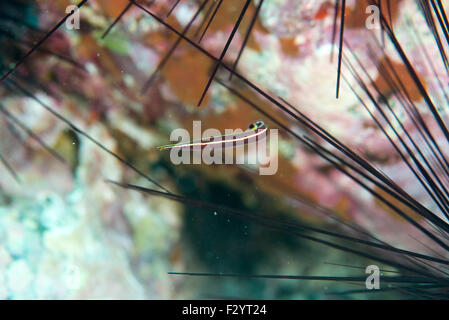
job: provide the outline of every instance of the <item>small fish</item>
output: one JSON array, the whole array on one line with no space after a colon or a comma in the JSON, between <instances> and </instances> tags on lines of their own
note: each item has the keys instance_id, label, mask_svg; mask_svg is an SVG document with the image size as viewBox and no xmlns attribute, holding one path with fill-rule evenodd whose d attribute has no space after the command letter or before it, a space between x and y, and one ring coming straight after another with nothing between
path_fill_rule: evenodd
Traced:
<instances>
[{"instance_id":1,"label":"small fish","mask_svg":"<svg viewBox=\"0 0 449 320\"><path fill-rule=\"evenodd\" d=\"M178 148L186 148L194 150L202 149L209 146L215 149L219 149L238 146L243 145L249 143L256 142L265 138L266 136L267 129L263 121L260 120L250 124L249 129L243 132L239 133L235 133L224 135L214 136L182 143L165 145L157 147L158 150L168 150Z\"/></svg>"}]
</instances>

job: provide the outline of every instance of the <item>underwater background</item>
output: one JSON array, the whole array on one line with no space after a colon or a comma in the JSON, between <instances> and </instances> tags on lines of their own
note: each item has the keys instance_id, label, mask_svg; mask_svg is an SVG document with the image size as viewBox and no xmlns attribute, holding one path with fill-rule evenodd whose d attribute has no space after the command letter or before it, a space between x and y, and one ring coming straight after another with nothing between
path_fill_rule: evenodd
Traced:
<instances>
[{"instance_id":1,"label":"underwater background","mask_svg":"<svg viewBox=\"0 0 449 320\"><path fill-rule=\"evenodd\" d=\"M150 1L106 0L72 1L66 0L0 1L0 126L0 299L366 299L447 298L447 248L448 174L445 157L449 149L446 132L438 127L447 121L447 32L444 9L449 1L382 0L378 1L292 0L162 0ZM172 164L169 151L159 151L156 147L170 143L170 132L181 127L193 133L193 121L201 121L202 129L245 129L259 119L270 129L278 129L277 170L274 175L259 175L259 165L231 164ZM369 190L320 155L318 147L330 142L321 134L308 146L306 137L320 132L307 119L323 128L342 145L360 155L357 170L371 174L375 167L386 187L368 181ZM417 287L401 287L395 282L381 282L381 291L365 289L366 266L378 265L382 276L398 278ZM379 10L383 27L369 25L374 4ZM408 57L407 65L391 38L397 38ZM411 281L416 272L433 281ZM383 118L382 109L395 110ZM430 99L437 106L435 110L428 107ZM429 149L419 150L429 140Z\"/></svg>"}]
</instances>

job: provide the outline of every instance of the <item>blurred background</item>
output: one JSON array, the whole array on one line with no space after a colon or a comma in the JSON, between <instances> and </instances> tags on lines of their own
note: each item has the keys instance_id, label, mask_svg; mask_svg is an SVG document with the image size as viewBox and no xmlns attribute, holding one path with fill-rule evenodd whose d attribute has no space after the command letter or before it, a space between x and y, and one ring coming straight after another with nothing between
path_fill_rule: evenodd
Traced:
<instances>
[{"instance_id":1,"label":"blurred background","mask_svg":"<svg viewBox=\"0 0 449 320\"><path fill-rule=\"evenodd\" d=\"M252 274L339 276L364 276L366 268L372 261L214 210L200 209L180 202L119 187L105 181L110 180L161 190L86 137L91 137L172 192L191 198L288 221L305 223L337 232L349 232L342 222L356 225L387 242L407 249L432 250L419 235L411 235L410 227L355 183L301 144L273 122L217 81L212 82L200 107L198 102L215 67L213 60L127 0L90 0L79 9L79 28L64 23L3 82L0 88L0 152L3 164L0 168L0 299L274 299L399 298L400 291L336 296L331 294L343 290L364 288L359 284L344 282L212 277L193 277L166 274L170 272L196 272ZM259 9L259 0L250 3L222 61L230 66L234 65L250 28L250 35L235 70L271 95L284 98L350 147L360 152L419 200L428 201L422 190L412 182L404 165L346 83L342 80L339 99L335 98L338 47L333 45L335 0L265 0ZM279 129L279 168L275 175L261 176L256 165L172 165L169 152L158 151L155 147L169 143L172 130L183 127L191 133L194 120L200 120L203 129L245 129L256 120L264 120L268 128ZM192 20L204 1L180 0L138 1L144 7L216 57L220 57L245 4L242 0L206 1L201 12ZM0 66L3 74L10 69L69 12L67 8L77 2L65 0L15 1L0 1ZM373 60L365 50L372 40L366 27L367 5L364 1L347 1L345 40L373 75L372 80L386 96L392 90L376 71L382 67L385 52L379 52ZM297 132L308 133L240 79L220 67L215 77ZM389 4L389 18L401 37L408 39L407 19L412 18L417 29L425 30L425 21L413 0L397 0ZM394 65L418 106L423 101L400 61ZM432 92L438 92L433 74L420 65L418 56L411 55L419 74ZM438 49L431 45L432 35L423 31L422 38L431 59L437 60ZM117 23L104 34L119 16Z\"/></svg>"}]
</instances>

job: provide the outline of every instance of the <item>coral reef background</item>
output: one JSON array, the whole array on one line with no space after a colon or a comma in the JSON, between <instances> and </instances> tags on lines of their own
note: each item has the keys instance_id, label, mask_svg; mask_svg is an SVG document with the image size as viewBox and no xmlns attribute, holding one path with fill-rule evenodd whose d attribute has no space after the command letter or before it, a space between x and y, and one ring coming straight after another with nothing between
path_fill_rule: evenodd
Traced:
<instances>
[{"instance_id":1,"label":"coral reef background","mask_svg":"<svg viewBox=\"0 0 449 320\"><path fill-rule=\"evenodd\" d=\"M195 208L162 198L152 197L107 183L107 179L154 187L150 183L42 107L42 103L60 113L75 126L168 188L184 195L253 212L264 212L274 217L306 222L340 231L341 225L298 202L297 197L315 202L334 211L338 219L357 224L389 243L407 249L416 248L417 242L424 252L433 251L426 239L414 234L411 227L396 217L382 204L341 173L281 131L279 145L279 170L274 176L259 176L254 168L234 165L172 165L167 153L158 152L154 147L167 143L171 130L177 128L192 130L192 120L199 120L208 128L227 129L244 128L262 116L218 83L212 84L201 106L196 107L214 66L212 61L183 40L149 87L142 93L142 87L178 38L136 6L131 6L106 37L101 36L130 3L126 0L92 0L80 9L80 29L69 30L64 24L13 74L14 80L26 86L38 100L2 85L0 106L38 137L40 141L4 114L0 119L0 153L17 174L17 178L6 166L0 168L0 299L150 299L195 298L324 299L349 284L329 282L235 278L192 278L168 275L167 271L223 272L249 274L362 275L369 260L293 237L223 214ZM341 83L340 98L335 100L336 60L331 60L334 0L265 0L236 70L264 89L291 102L350 147L358 150L398 181L402 187L419 200L432 205L424 191L405 174L406 168L346 83ZM0 2L0 64L3 74L66 13L66 8L75 2L65 0ZM371 39L365 26L366 16L364 1L347 1L345 40L375 74L386 63L381 55L373 61L365 50ZM200 44L213 54L219 56L245 1L225 0ZM173 1L140 1L178 31L186 27L202 1L185 0L167 17ZM407 18L413 17L417 30L425 30L425 21L412 0L392 1L390 18L400 36L408 37ZM230 65L235 61L259 2L253 1L224 59ZM401 62L395 61L394 67L406 85L410 97L419 105L422 99ZM197 42L205 26L201 22L217 1L211 1L186 35ZM433 74L421 64L415 55L417 70L429 89L440 94ZM270 105L234 78L231 83L266 111ZM437 60L439 53L430 34L423 31L422 38L432 60ZM401 293L392 291L376 295L362 294L358 298L397 298ZM373 81L386 96L392 92L379 74ZM443 81L448 76L442 68L436 71ZM230 75L220 69L217 77L224 79ZM288 116L278 113L280 119L289 125ZM361 267L355 270L338 264ZM269 127L277 126L264 119Z\"/></svg>"}]
</instances>

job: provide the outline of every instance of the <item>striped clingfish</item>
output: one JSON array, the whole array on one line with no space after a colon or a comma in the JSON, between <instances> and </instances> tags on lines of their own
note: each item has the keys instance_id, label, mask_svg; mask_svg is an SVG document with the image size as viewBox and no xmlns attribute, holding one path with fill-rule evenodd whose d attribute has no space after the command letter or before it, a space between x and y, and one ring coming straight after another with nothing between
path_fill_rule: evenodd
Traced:
<instances>
[{"instance_id":1,"label":"striped clingfish","mask_svg":"<svg viewBox=\"0 0 449 320\"><path fill-rule=\"evenodd\" d=\"M173 144L165 145L157 147L158 150L183 149L198 150L203 149L208 146L214 149L220 149L239 146L247 144L256 142L262 140L266 137L267 129L264 122L260 120L255 122L250 125L248 130L240 133L235 133L224 135L214 136L182 143Z\"/></svg>"}]
</instances>

